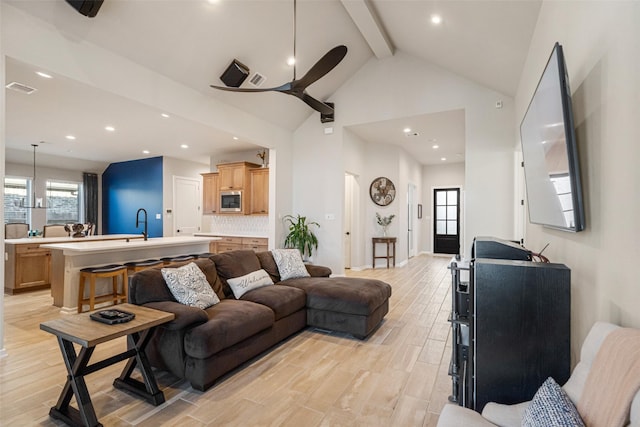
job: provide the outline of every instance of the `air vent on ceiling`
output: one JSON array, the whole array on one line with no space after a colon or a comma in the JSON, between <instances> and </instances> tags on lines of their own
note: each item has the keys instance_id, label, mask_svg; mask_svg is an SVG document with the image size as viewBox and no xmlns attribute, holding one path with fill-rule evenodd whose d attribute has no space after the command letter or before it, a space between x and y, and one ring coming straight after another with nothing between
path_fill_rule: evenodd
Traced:
<instances>
[{"instance_id":1,"label":"air vent on ceiling","mask_svg":"<svg viewBox=\"0 0 640 427\"><path fill-rule=\"evenodd\" d=\"M6 88L19 92L27 94L30 94L36 91L37 89L28 86L14 81L6 85Z\"/></svg>"},{"instance_id":2,"label":"air vent on ceiling","mask_svg":"<svg viewBox=\"0 0 640 427\"><path fill-rule=\"evenodd\" d=\"M249 81L250 84L256 87L260 87L266 81L266 77L257 72L251 76L251 77Z\"/></svg>"}]
</instances>

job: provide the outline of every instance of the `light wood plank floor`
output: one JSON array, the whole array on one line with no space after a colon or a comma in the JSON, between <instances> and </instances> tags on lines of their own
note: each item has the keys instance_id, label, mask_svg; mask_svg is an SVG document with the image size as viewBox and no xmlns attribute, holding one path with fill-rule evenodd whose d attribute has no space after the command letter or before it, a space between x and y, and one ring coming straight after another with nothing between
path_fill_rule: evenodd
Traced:
<instances>
[{"instance_id":1,"label":"light wood plank floor","mask_svg":"<svg viewBox=\"0 0 640 427\"><path fill-rule=\"evenodd\" d=\"M450 258L423 255L412 258L405 267L348 272L349 276L378 278L392 284L393 290L389 312L380 328L364 342L347 335L306 329L228 375L204 393L193 390L187 383L162 372L155 374L167 400L165 404L155 407L112 387L111 383L120 373L124 362L87 376L87 382L98 418L105 426L333 426L435 426L440 411L451 391L451 382L447 372L450 355L450 329L447 319L450 308L450 276L446 267ZM16 296L5 295L5 346L9 356L0 360L0 426L61 425L48 417L49 408L55 404L67 374L55 337L38 329L40 322L60 317L59 310L54 306L48 290ZM124 338L97 347L92 360L99 360L125 347Z\"/></svg>"}]
</instances>

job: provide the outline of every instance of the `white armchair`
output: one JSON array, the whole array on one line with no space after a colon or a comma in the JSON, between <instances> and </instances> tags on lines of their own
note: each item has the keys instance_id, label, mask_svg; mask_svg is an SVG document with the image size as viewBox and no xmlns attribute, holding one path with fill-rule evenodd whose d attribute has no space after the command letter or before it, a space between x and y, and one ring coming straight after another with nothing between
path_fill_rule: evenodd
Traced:
<instances>
[{"instance_id":1,"label":"white armchair","mask_svg":"<svg viewBox=\"0 0 640 427\"><path fill-rule=\"evenodd\" d=\"M506 427L520 427L524 413L530 402L525 402L513 405L506 405L493 403L486 404L481 414L469 409L453 404L448 404L443 408L436 427L491 427L495 426ZM594 359L604 340L608 334L620 327L609 323L598 322L592 327L581 348L580 359L568 381L562 387L573 403L577 405L581 395ZM640 427L640 391L637 391L633 400L630 411L628 427Z\"/></svg>"}]
</instances>

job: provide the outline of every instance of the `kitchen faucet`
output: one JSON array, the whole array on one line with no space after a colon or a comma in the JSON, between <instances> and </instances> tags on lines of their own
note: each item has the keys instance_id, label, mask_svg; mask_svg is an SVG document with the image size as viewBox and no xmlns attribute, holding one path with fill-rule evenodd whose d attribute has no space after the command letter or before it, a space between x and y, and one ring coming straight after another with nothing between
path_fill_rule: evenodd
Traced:
<instances>
[{"instance_id":1,"label":"kitchen faucet","mask_svg":"<svg viewBox=\"0 0 640 427\"><path fill-rule=\"evenodd\" d=\"M148 238L148 228L147 230L148 225L147 216L147 212L144 208L140 208L137 212L136 217L136 228L140 227L139 226L139 220L140 212L144 212L144 231L142 232L145 242Z\"/></svg>"}]
</instances>

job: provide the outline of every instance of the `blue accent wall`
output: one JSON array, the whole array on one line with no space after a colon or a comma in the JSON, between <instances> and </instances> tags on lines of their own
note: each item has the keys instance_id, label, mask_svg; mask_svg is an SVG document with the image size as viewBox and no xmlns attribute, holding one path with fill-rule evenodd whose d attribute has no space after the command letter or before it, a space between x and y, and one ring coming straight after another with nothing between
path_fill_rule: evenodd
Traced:
<instances>
[{"instance_id":1,"label":"blue accent wall","mask_svg":"<svg viewBox=\"0 0 640 427\"><path fill-rule=\"evenodd\" d=\"M163 200L163 160L161 156L153 158L116 163L111 164L104 172L102 178L102 191L103 207L102 230L103 234L139 234L144 230L142 223L144 215L140 213L141 225L136 229L136 214L139 208L144 208L148 214L148 237L163 237L163 219L156 219L156 214L162 214Z\"/></svg>"}]
</instances>

